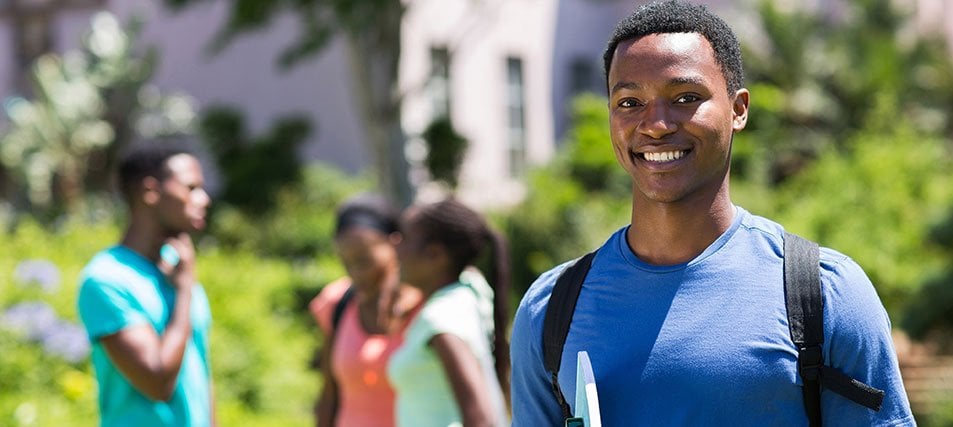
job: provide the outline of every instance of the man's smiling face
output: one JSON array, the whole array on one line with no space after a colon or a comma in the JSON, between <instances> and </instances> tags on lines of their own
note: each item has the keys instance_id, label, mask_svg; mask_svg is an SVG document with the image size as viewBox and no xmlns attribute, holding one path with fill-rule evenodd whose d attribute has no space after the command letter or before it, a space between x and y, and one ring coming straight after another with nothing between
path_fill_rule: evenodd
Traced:
<instances>
[{"instance_id":1,"label":"man's smiling face","mask_svg":"<svg viewBox=\"0 0 953 427\"><path fill-rule=\"evenodd\" d=\"M708 40L698 33L662 33L620 42L615 52L608 77L611 139L617 160L634 180L634 197L638 200L671 203L711 197L727 184L732 134L744 128L747 119L748 93L744 88L729 95L726 81Z\"/></svg>"}]
</instances>

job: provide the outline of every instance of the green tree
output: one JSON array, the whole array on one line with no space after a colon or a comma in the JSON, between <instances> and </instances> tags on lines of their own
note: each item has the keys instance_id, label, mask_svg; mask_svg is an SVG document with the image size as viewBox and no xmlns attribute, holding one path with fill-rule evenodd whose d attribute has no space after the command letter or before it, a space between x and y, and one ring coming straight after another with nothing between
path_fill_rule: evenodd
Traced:
<instances>
[{"instance_id":1,"label":"green tree","mask_svg":"<svg viewBox=\"0 0 953 427\"><path fill-rule=\"evenodd\" d=\"M882 94L873 102L875 109L868 124L848 138L846 150L829 148L807 167L777 188L773 216L790 230L816 240L851 256L865 269L893 318L900 319L908 312L908 305L926 281L935 276L950 262L948 256L928 243L932 225L937 224L953 201L953 179L948 172L953 166L947 140L935 134L924 133L908 122L895 122L897 103L887 94Z\"/></svg>"},{"instance_id":2,"label":"green tree","mask_svg":"<svg viewBox=\"0 0 953 427\"><path fill-rule=\"evenodd\" d=\"M425 164L430 173L432 179L446 183L452 189L456 189L459 172L463 162L466 149L468 145L468 141L454 129L452 122L448 116L441 116L430 123L421 136L427 144L428 150Z\"/></svg>"},{"instance_id":3,"label":"green tree","mask_svg":"<svg viewBox=\"0 0 953 427\"><path fill-rule=\"evenodd\" d=\"M904 120L919 130L930 133L953 130L946 113L953 107L953 80L944 77L953 74L949 53L939 34L913 34L907 25L912 18L896 8L891 0L855 0L845 3L846 11L841 17L802 10L782 12L773 0L761 0L759 15L764 36L758 43L745 45L744 53L752 97L751 116L747 130L739 136L741 145L747 145L736 152L733 167L745 177L775 184L793 175L829 146L841 148L853 141L849 136L867 123L874 108L873 95L886 92L893 94L898 107L892 120Z\"/></svg>"},{"instance_id":4,"label":"green tree","mask_svg":"<svg viewBox=\"0 0 953 427\"><path fill-rule=\"evenodd\" d=\"M910 17L889 0L855 0L845 3L845 13L836 16L816 14L804 9L782 12L774 1L762 0L759 15L764 36L757 45L743 46L752 101L748 128L736 137L733 152L733 195L756 212L775 217L793 229L853 256L866 268L890 311L899 318L910 312L923 323L924 308L913 308L913 299L937 303L939 299L917 296L927 289L926 282L937 280L942 259L936 246L928 244L930 226L937 222L939 213L953 202L942 186L949 186L949 135L953 126L946 113L953 107L953 80L942 77L953 75L949 51L939 35L910 32Z\"/></svg>"},{"instance_id":5,"label":"green tree","mask_svg":"<svg viewBox=\"0 0 953 427\"><path fill-rule=\"evenodd\" d=\"M213 107L204 111L199 126L201 135L215 158L224 179L223 188L219 197L220 201L230 204L252 214L261 214L274 208L277 195L281 188L297 183L301 177L301 165L296 151L310 132L311 126L305 117L286 117L276 122L268 133L254 138L248 136L241 113L226 107Z\"/></svg>"},{"instance_id":6,"label":"green tree","mask_svg":"<svg viewBox=\"0 0 953 427\"><path fill-rule=\"evenodd\" d=\"M378 185L382 192L403 203L409 203L412 197L408 176L408 166L403 151L406 138L401 125L401 96L397 87L398 65L400 54L401 24L405 5L401 0L304 0L288 1L232 0L229 20L212 42L213 51L220 49L241 33L267 26L276 15L291 11L301 22L302 31L291 45L278 55L278 62L285 66L292 66L302 59L319 52L336 35L345 35L355 91L373 159ZM166 4L176 8L182 8L206 0L165 0Z\"/></svg>"},{"instance_id":7,"label":"green tree","mask_svg":"<svg viewBox=\"0 0 953 427\"><path fill-rule=\"evenodd\" d=\"M572 126L553 161L529 174L527 195L521 203L510 211L503 222L511 245L514 290L520 296L538 275L558 264L576 257L599 246L610 234L629 222L631 185L629 176L617 163L609 140L608 115L605 98L592 95L584 95L574 100L572 108Z\"/></svg>"},{"instance_id":8,"label":"green tree","mask_svg":"<svg viewBox=\"0 0 953 427\"><path fill-rule=\"evenodd\" d=\"M915 338L922 339L931 338L948 349L953 347L953 319L949 315L950 307L953 307L953 266L947 261L953 259L953 203L944 217L931 228L928 242L931 248L940 252L946 261L943 268L926 278L922 286L913 298L903 319L902 326ZM950 403L948 413L949 419L953 419L953 403Z\"/></svg>"},{"instance_id":9,"label":"green tree","mask_svg":"<svg viewBox=\"0 0 953 427\"><path fill-rule=\"evenodd\" d=\"M194 115L190 100L185 96L163 94L148 84L158 56L151 50L137 52L138 23L134 22L124 30L113 16L104 12L93 16L91 28L84 38L82 49L62 55L47 54L37 60L32 73L34 100L16 98L5 105L10 124L0 135L0 159L20 188L25 189L21 209L42 212L76 211L88 190L104 190L109 183L108 176L118 151L129 142L136 132L150 137L187 132Z\"/></svg>"}]
</instances>

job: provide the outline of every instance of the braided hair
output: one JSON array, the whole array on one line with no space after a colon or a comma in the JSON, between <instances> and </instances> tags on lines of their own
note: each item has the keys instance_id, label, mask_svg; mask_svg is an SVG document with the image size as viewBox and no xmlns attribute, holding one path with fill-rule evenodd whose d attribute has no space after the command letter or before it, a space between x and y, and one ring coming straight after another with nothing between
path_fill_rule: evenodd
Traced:
<instances>
[{"instance_id":1,"label":"braided hair","mask_svg":"<svg viewBox=\"0 0 953 427\"><path fill-rule=\"evenodd\" d=\"M454 277L459 276L467 266L473 265L485 255L489 256L488 263L489 281L494 291L494 323L493 352L497 375L508 401L509 389L509 352L506 334L509 315L510 271L508 248L505 239L499 234L490 228L482 216L453 198L423 206L417 212L415 221L419 226L418 230L424 243L438 243L445 247L450 255Z\"/></svg>"}]
</instances>

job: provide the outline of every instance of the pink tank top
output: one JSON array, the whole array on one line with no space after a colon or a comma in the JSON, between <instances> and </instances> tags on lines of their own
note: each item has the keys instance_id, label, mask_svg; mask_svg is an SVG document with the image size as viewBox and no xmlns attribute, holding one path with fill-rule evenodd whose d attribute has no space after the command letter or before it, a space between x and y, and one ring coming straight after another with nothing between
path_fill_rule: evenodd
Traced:
<instances>
[{"instance_id":1,"label":"pink tank top","mask_svg":"<svg viewBox=\"0 0 953 427\"><path fill-rule=\"evenodd\" d=\"M345 309L339 323L331 358L332 372L338 386L339 405L336 418L336 425L352 427L375 426L394 427L394 392L387 378L386 369L390 355L403 343L403 329L399 334L392 336L366 333L359 321L356 299L352 299ZM326 286L318 296L313 299L309 305L309 309L321 328L327 333L331 328L331 319L335 306L350 285L350 278L342 278Z\"/></svg>"}]
</instances>

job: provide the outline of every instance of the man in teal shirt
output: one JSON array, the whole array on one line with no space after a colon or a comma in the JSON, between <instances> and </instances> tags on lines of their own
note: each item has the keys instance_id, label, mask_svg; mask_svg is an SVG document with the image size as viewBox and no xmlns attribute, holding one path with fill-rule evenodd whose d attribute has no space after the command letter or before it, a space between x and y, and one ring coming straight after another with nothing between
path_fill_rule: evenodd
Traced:
<instances>
[{"instance_id":1,"label":"man in teal shirt","mask_svg":"<svg viewBox=\"0 0 953 427\"><path fill-rule=\"evenodd\" d=\"M210 199L204 188L204 178L197 158L182 148L153 143L133 151L120 162L119 182L130 213L129 225L119 244L106 249L94 256L81 274L78 309L92 345L92 360L99 386L101 426L208 426L215 425L208 348L208 334L211 318L207 296L196 279L194 249L189 233L203 229Z\"/></svg>"}]
</instances>

